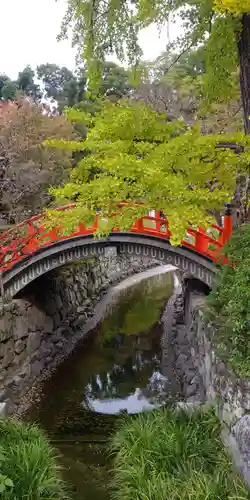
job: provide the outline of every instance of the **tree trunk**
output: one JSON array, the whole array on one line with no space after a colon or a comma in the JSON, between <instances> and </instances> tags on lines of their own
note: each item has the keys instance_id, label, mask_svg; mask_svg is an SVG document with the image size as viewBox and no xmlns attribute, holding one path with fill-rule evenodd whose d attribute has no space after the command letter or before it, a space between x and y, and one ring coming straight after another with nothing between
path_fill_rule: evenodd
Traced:
<instances>
[{"instance_id":1,"label":"tree trunk","mask_svg":"<svg viewBox=\"0 0 250 500\"><path fill-rule=\"evenodd\" d=\"M244 115L244 124L245 134L248 135L250 134L250 14L244 14L242 20L242 28L239 36L238 45L238 49L240 69L240 81L241 93ZM246 177L245 182L240 186L241 196L240 196L242 204L241 209L240 207L241 222L247 222L249 214L248 205L250 186L250 168L249 173Z\"/></svg>"},{"instance_id":2,"label":"tree trunk","mask_svg":"<svg viewBox=\"0 0 250 500\"><path fill-rule=\"evenodd\" d=\"M238 42L238 46L240 69L240 82L241 92L244 114L244 126L246 135L250 134L250 76L250 15L245 14L242 19L242 29L239 38Z\"/></svg>"}]
</instances>

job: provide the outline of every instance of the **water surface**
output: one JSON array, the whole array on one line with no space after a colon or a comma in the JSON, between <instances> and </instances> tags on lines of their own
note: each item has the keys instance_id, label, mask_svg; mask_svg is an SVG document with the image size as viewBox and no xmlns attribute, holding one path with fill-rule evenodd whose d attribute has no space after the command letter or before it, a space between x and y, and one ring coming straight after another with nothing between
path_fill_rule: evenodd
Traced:
<instances>
[{"instance_id":1,"label":"water surface","mask_svg":"<svg viewBox=\"0 0 250 500\"><path fill-rule=\"evenodd\" d=\"M170 345L164 352L164 361L161 348L162 326L159 321L165 305L172 293L174 276L172 272L152 277L125 290L120 286L119 299L112 307L107 317L58 369L51 379L44 383L42 401L30 409L27 418L38 422L46 431L61 454L61 460L65 468L65 477L71 484L74 489L74 499L91 500L93 495L100 500L109 500L108 487L111 465L107 456L105 444L119 417L124 412L132 414L157 407L176 397L180 389L176 376L171 367L173 356Z\"/></svg>"}]
</instances>

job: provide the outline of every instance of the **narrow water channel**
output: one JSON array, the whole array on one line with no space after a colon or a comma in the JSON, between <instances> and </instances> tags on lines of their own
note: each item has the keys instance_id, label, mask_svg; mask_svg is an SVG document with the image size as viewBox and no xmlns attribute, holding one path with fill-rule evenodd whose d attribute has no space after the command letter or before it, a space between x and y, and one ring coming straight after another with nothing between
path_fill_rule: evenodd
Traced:
<instances>
[{"instance_id":1,"label":"narrow water channel","mask_svg":"<svg viewBox=\"0 0 250 500\"><path fill-rule=\"evenodd\" d=\"M37 422L47 433L60 454L60 460L64 467L64 475L72 490L72 499L77 500L106 500L110 499L108 488L111 466L106 449L106 444L109 436L113 431L121 412L134 413L159 406L174 398L180 390L175 374L171 366L171 345L167 351L170 360L163 359L161 344L163 329L160 319L165 306L172 294L176 277L173 272L151 277L126 289L121 289L116 303L112 306L106 318L59 368L51 378L44 383L41 401L32 407L26 415L26 419ZM163 370L167 365L167 375ZM166 357L166 347L164 351Z\"/></svg>"}]
</instances>

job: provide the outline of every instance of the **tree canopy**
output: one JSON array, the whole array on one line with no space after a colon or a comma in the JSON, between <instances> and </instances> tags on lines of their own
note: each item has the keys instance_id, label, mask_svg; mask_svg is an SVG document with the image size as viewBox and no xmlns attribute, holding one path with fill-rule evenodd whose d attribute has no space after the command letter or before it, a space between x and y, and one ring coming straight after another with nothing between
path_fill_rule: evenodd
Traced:
<instances>
[{"instance_id":1,"label":"tree canopy","mask_svg":"<svg viewBox=\"0 0 250 500\"><path fill-rule=\"evenodd\" d=\"M203 43L205 51L206 80L204 82L205 89L204 96L207 102L219 102L231 99L233 90L231 74L240 68L241 76L240 80L245 118L245 130L250 133L250 125L248 117L250 113L250 102L249 96L250 82L248 77L250 64L250 58L247 41L250 34L249 0L133 0L133 2L116 0L81 0L77 3L73 0L68 0L68 8L62 26L61 37L67 36L68 27L73 28L74 44L78 46L81 53L88 66L90 87L94 88L98 86L101 73L101 64L110 53L114 53L122 62L127 56L130 67L139 68L142 53L138 40L139 31L152 23L156 23L162 29L166 29L166 24L177 15L182 21L183 27L182 34L173 44L169 44L168 51L176 47L180 54Z\"/></svg>"},{"instance_id":2,"label":"tree canopy","mask_svg":"<svg viewBox=\"0 0 250 500\"><path fill-rule=\"evenodd\" d=\"M17 99L23 95L25 95L31 98L36 101L40 100L42 96L42 91L39 85L35 83L35 73L30 66L26 66L23 70L19 72L17 80L11 80L8 76L4 74L0 75L0 100L5 101Z\"/></svg>"},{"instance_id":3,"label":"tree canopy","mask_svg":"<svg viewBox=\"0 0 250 500\"><path fill-rule=\"evenodd\" d=\"M143 63L143 74L137 87L132 93L133 98L144 102L156 111L166 113L167 120L176 119L182 116L186 123L192 124L199 119L201 124L201 131L203 135L214 133L236 132L243 129L243 114L238 81L236 75L231 75L232 88L231 95L231 99L225 102L220 102L213 103L209 106L204 106L205 98L204 80L206 79L205 64L205 54L204 45L195 50L192 49L186 52L179 57L177 53L169 53L165 51L159 56L155 60Z\"/></svg>"},{"instance_id":4,"label":"tree canopy","mask_svg":"<svg viewBox=\"0 0 250 500\"><path fill-rule=\"evenodd\" d=\"M68 9L63 23L61 36L66 36L68 27L73 27L74 40L82 54L83 64L76 73L53 64L40 65L36 71L46 97L56 100L61 114L68 107L74 107L68 114L83 140L79 142L52 141L50 145L74 152L74 158L80 162L72 172L70 181L63 188L52 190L57 202L76 201L76 208L65 222L69 225L83 216L88 220L100 207L105 215L110 215L119 201L129 201L130 207L117 212L117 223L121 228L130 226L132 220L151 209L158 209L167 213L173 231L178 239L184 235L188 224L207 224L212 210L221 209L225 202L233 197L237 177L247 174L249 155L248 148L239 156L229 149L216 147L218 142L234 142L237 148L248 145L248 139L244 138L241 127L241 96L243 103L246 132L250 131L250 83L249 79L250 57L245 45L247 32L250 38L250 19L247 1L185 0L86 0L68 0ZM155 22L163 29L174 15L178 15L183 24L183 34L153 63L142 63L138 35L141 29ZM33 70L29 66L20 73L16 83L5 77L0 77L0 94L12 97L14 83L19 91L39 100L39 91L36 87ZM129 71L105 59L114 52L120 60L129 59ZM106 233L114 222L109 220L102 229ZM136 201L143 201L144 207L132 206ZM131 83L139 75L133 82L140 82L136 89ZM243 199L248 198L247 188Z\"/></svg>"},{"instance_id":5,"label":"tree canopy","mask_svg":"<svg viewBox=\"0 0 250 500\"><path fill-rule=\"evenodd\" d=\"M54 112L62 113L65 107L74 107L82 109L92 103L94 108L93 98L87 94L87 73L85 65L81 66L74 72L65 67L61 67L56 64L49 63L39 65L34 71L29 65L20 71L16 80L12 80L5 74L0 75L0 100L5 101L14 100L26 96L39 103L43 99L50 101L56 105ZM102 95L114 100L128 95L133 86L129 81L129 72L124 68L113 62L105 61L102 67L102 72L99 92L101 97Z\"/></svg>"},{"instance_id":6,"label":"tree canopy","mask_svg":"<svg viewBox=\"0 0 250 500\"><path fill-rule=\"evenodd\" d=\"M117 217L117 226L124 227L132 221L130 212L139 216L140 212L155 208L166 212L176 235L180 237L184 235L188 224L206 224L211 210L222 207L223 203L233 198L237 176L245 177L248 172L248 148L238 156L231 150L224 148L217 148L218 142L227 144L233 142L238 150L249 143L244 137L238 120L242 100L245 132L250 133L250 55L248 49L250 34L249 0L132 0L78 0L67 0L68 7L63 23L60 37L66 37L69 28L73 28L73 43L77 45L88 70L88 87L95 94L100 93L102 73L106 57L114 53L119 60L128 62L134 81L140 82L140 89L132 93L127 103L121 102L114 106L105 105L91 120L87 119L88 135L84 145L77 145L76 149L86 148L94 154L85 156L75 171L71 183L66 185L64 189L54 191L56 198L76 199L78 206L75 210L88 216L100 206L109 216L116 202L123 200L144 202L144 209L134 208L124 209ZM163 30L177 15L183 26L182 34L166 47L165 60L150 68L148 80L145 76L145 65L141 60L142 53L139 43L139 32L154 22ZM244 199L247 203L249 182L245 182ZM217 119L221 112L225 114L221 124ZM207 119L209 113L212 118L210 124ZM201 119L201 125L197 125L197 118ZM188 65L191 56L195 61ZM233 133L224 135L225 130Z\"/></svg>"},{"instance_id":7,"label":"tree canopy","mask_svg":"<svg viewBox=\"0 0 250 500\"><path fill-rule=\"evenodd\" d=\"M104 103L101 110L93 116L78 112L67 114L74 120L84 121L89 127L87 138L82 142L54 141L47 143L64 149L87 150L93 152L84 157L72 172L70 181L62 188L52 190L59 204L71 201L76 201L76 208L69 214L60 214L60 223L63 219L67 229L72 228L77 220L82 219L89 221L98 208L102 210L103 218L101 232L108 233L114 225L123 229L130 228L135 219L153 209L160 210L167 213L173 237L172 241L177 242L184 236L188 225L208 225L212 218L207 215L215 209L221 209L226 201L231 199L234 192L237 172L244 172L249 160L249 152L238 156L232 150L216 148L218 139L229 142L231 135L217 135L202 136L197 125L193 127L186 125L183 119L167 122L165 114L157 113L141 102L123 100L118 103ZM240 131L237 136L238 142L243 145L247 144L248 138ZM122 201L130 202L128 206L121 208L117 206ZM142 202L144 206L135 206L134 201ZM56 215L53 211L50 215L55 220ZM116 217L110 217L115 210Z\"/></svg>"},{"instance_id":8,"label":"tree canopy","mask_svg":"<svg viewBox=\"0 0 250 500\"><path fill-rule=\"evenodd\" d=\"M44 209L51 202L51 197L48 193L49 186L53 184L57 185L67 180L72 163L72 153L46 147L41 143L49 137L58 138L64 137L65 140L72 140L75 136L72 124L62 116L49 116L43 113L44 108L26 100L20 100L14 103L4 103L0 109L0 170L1 174L0 193L0 217L8 223L16 223Z\"/></svg>"},{"instance_id":9,"label":"tree canopy","mask_svg":"<svg viewBox=\"0 0 250 500\"><path fill-rule=\"evenodd\" d=\"M237 15L249 13L250 9L250 1L248 0L214 0L213 4L214 6L215 11L221 14L232 14Z\"/></svg>"}]
</instances>

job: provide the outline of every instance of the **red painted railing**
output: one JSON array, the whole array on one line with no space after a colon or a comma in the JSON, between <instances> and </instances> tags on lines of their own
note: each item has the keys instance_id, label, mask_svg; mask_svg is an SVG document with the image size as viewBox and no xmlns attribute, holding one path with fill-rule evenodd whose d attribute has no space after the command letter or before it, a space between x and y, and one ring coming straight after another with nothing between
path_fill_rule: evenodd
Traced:
<instances>
[{"instance_id":1,"label":"red painted railing","mask_svg":"<svg viewBox=\"0 0 250 500\"><path fill-rule=\"evenodd\" d=\"M88 225L80 223L74 232L66 236L62 234L62 226L55 227L48 231L42 224L44 216L40 214L23 222L0 236L0 271L2 272L11 268L14 264L28 256L33 254L39 249L59 241L69 239L75 236L88 235L94 234L98 227L98 221L100 216L96 215L92 224ZM186 237L181 243L182 246L198 253L214 262L218 261L222 249L226 242L230 239L232 232L232 219L231 215L224 215L223 227L212 225L210 230L210 234L200 227L196 229L192 228L188 229ZM160 212L156 212L155 216L145 216L135 222L129 232L140 234L159 237L166 240L170 238L171 234L169 230L167 218L160 217ZM71 210L75 205L68 205L57 209L59 211ZM119 232L119 229L115 228L111 232Z\"/></svg>"}]
</instances>

